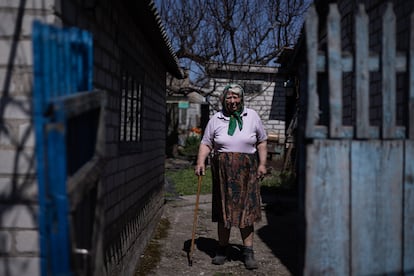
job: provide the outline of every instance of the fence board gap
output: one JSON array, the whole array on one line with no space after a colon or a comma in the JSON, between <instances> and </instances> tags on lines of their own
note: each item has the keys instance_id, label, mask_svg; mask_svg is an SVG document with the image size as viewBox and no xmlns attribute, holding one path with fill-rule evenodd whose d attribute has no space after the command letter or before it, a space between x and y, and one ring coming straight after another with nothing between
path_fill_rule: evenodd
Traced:
<instances>
[{"instance_id":1,"label":"fence board gap","mask_svg":"<svg viewBox=\"0 0 414 276\"><path fill-rule=\"evenodd\" d=\"M307 117L306 125L305 134L307 138L322 138L326 137L327 132L326 127L322 126L317 126L319 119L319 98L317 92L317 74L318 52L318 17L314 6L312 5L309 9L306 18L305 22L306 34L307 56L308 66L308 94Z\"/></svg>"},{"instance_id":2,"label":"fence board gap","mask_svg":"<svg viewBox=\"0 0 414 276\"><path fill-rule=\"evenodd\" d=\"M410 40L409 61L409 107L408 105L409 111L408 125L409 131L409 136L408 134L409 139L414 139L414 13L412 13L410 19Z\"/></svg>"},{"instance_id":3,"label":"fence board gap","mask_svg":"<svg viewBox=\"0 0 414 276\"><path fill-rule=\"evenodd\" d=\"M413 160L414 152L414 141L410 140L406 140L405 143L404 161L405 165L404 186L404 233L403 243L404 247L403 266L404 271L409 272L414 272L414 164Z\"/></svg>"}]
</instances>

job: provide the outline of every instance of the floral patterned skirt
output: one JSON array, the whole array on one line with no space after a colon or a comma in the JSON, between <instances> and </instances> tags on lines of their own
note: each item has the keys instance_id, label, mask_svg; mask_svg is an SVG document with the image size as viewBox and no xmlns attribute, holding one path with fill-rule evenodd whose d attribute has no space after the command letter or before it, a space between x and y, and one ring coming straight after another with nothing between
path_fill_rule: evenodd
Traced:
<instances>
[{"instance_id":1,"label":"floral patterned skirt","mask_svg":"<svg viewBox=\"0 0 414 276\"><path fill-rule=\"evenodd\" d=\"M256 154L236 153L218 153L213 157L211 166L213 179L212 212L212 222L223 222L226 228L236 227L243 228L253 225L256 222L261 220L261 208L260 185L258 179L256 178L257 174L258 159Z\"/></svg>"}]
</instances>

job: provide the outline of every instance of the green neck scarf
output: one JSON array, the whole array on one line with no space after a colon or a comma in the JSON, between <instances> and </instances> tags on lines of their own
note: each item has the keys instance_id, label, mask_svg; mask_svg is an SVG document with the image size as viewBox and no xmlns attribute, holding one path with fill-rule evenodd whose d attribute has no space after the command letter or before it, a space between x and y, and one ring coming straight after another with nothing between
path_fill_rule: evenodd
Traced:
<instances>
[{"instance_id":1,"label":"green neck scarf","mask_svg":"<svg viewBox=\"0 0 414 276\"><path fill-rule=\"evenodd\" d=\"M226 117L230 117L229 125L228 128L228 132L227 132L229 136L234 136L232 135L236 132L235 131L238 124L239 130L242 130L243 125L242 114L244 109L243 88L240 86L235 84L231 84L227 86L226 86L223 93L222 100L223 113ZM226 102L226 97L229 92L239 95L240 99L241 99L237 111L228 110Z\"/></svg>"},{"instance_id":2,"label":"green neck scarf","mask_svg":"<svg viewBox=\"0 0 414 276\"><path fill-rule=\"evenodd\" d=\"M239 111L237 111L233 112L230 116L230 120L228 130L228 135L232 136L234 133L237 125L238 123L239 129L240 130L242 130L243 124L241 114L243 110Z\"/></svg>"}]
</instances>

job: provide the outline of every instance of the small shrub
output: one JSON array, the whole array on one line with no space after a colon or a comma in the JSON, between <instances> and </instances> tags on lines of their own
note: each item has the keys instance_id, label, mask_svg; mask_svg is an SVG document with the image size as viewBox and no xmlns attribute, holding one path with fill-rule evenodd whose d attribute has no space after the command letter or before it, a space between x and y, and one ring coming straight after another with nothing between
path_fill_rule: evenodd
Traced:
<instances>
[{"instance_id":1,"label":"small shrub","mask_svg":"<svg viewBox=\"0 0 414 276\"><path fill-rule=\"evenodd\" d=\"M270 191L282 193L294 193L296 189L296 180L294 174L293 174L289 172L285 172L273 171L270 175L265 177L261 183L261 187L263 191Z\"/></svg>"},{"instance_id":2,"label":"small shrub","mask_svg":"<svg viewBox=\"0 0 414 276\"><path fill-rule=\"evenodd\" d=\"M183 155L192 157L197 156L198 152L199 144L200 146L201 137L198 135L190 135L186 138L184 146L181 152Z\"/></svg>"}]
</instances>

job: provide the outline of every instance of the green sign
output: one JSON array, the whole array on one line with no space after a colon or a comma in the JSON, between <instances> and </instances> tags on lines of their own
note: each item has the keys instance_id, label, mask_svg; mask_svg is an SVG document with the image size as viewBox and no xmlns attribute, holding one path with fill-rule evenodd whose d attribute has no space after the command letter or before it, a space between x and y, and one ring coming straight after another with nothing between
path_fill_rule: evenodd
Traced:
<instances>
[{"instance_id":1,"label":"green sign","mask_svg":"<svg viewBox=\"0 0 414 276\"><path fill-rule=\"evenodd\" d=\"M187 101L179 101L178 106L178 107L182 109L186 109L189 108L189 102Z\"/></svg>"}]
</instances>

